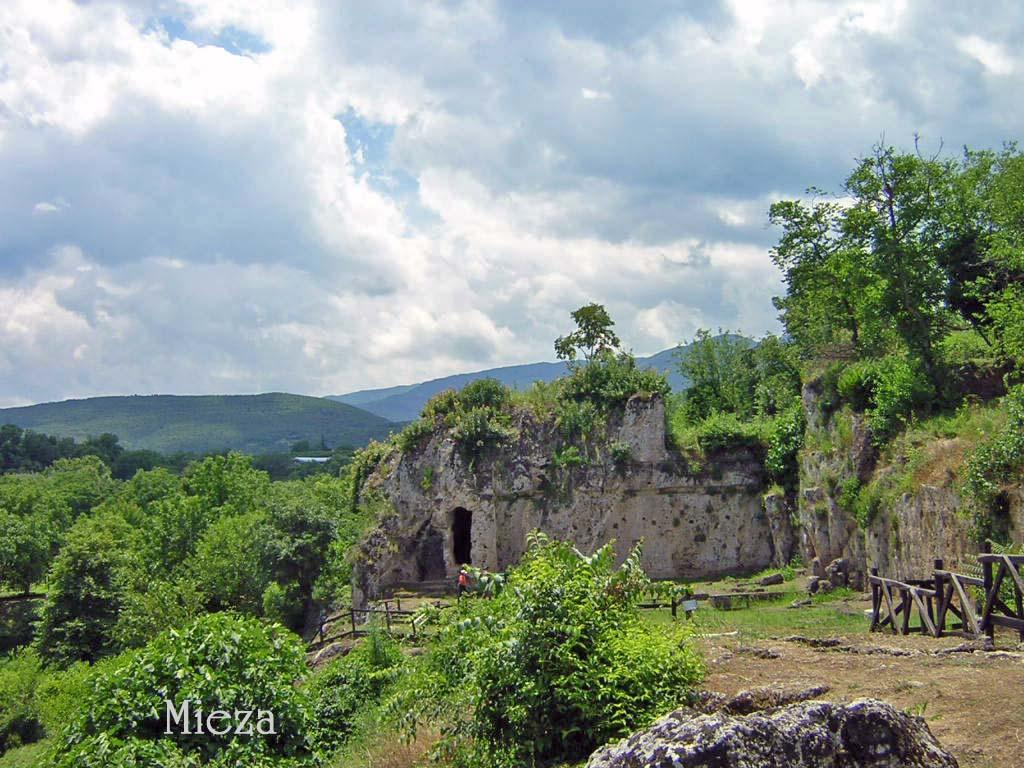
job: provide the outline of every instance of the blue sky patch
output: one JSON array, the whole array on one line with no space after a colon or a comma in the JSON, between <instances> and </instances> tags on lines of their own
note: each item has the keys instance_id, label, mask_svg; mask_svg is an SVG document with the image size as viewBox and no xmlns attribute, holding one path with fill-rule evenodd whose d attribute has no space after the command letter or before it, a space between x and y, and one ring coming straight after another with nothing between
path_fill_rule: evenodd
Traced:
<instances>
[{"instance_id":1,"label":"blue sky patch","mask_svg":"<svg viewBox=\"0 0 1024 768\"><path fill-rule=\"evenodd\" d=\"M431 210L420 204L418 179L407 170L393 165L390 158L390 149L395 133L395 125L367 120L350 106L344 113L336 116L345 128L347 145L357 176L365 175L370 186L376 191L393 199L401 206L409 221L417 228L424 228L440 222L440 218Z\"/></svg>"},{"instance_id":2,"label":"blue sky patch","mask_svg":"<svg viewBox=\"0 0 1024 768\"><path fill-rule=\"evenodd\" d=\"M169 16L162 16L149 21L145 27L145 31L163 30L171 41L178 40L186 40L201 46L211 45L222 48L234 55L246 56L269 52L272 48L267 42L257 35L238 27L227 26L214 35L206 31L192 28L187 19Z\"/></svg>"}]
</instances>

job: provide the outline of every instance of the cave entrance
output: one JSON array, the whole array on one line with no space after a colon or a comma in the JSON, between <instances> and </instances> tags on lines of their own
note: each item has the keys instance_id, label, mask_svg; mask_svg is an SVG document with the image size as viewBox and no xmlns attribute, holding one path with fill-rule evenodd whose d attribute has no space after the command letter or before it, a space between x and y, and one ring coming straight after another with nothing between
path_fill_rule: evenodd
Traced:
<instances>
[{"instance_id":1,"label":"cave entrance","mask_svg":"<svg viewBox=\"0 0 1024 768\"><path fill-rule=\"evenodd\" d=\"M417 573L419 581L443 580L446 576L444 557L444 543L443 534L433 526L428 526L424 533L416 557Z\"/></svg>"},{"instance_id":2,"label":"cave entrance","mask_svg":"<svg viewBox=\"0 0 1024 768\"><path fill-rule=\"evenodd\" d=\"M994 541L1001 543L1009 543L1012 539L1011 535L1012 523L1009 495L1005 492L1000 492L993 501L990 515L991 537Z\"/></svg>"},{"instance_id":3,"label":"cave entrance","mask_svg":"<svg viewBox=\"0 0 1024 768\"><path fill-rule=\"evenodd\" d=\"M452 552L455 563L459 565L472 564L471 547L472 512L462 507L453 509L451 520L451 530Z\"/></svg>"}]
</instances>

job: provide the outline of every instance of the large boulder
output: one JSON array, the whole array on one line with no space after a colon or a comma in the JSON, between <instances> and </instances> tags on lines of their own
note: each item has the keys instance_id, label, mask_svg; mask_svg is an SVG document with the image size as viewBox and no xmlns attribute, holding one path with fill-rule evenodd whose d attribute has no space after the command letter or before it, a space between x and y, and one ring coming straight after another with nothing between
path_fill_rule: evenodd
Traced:
<instances>
[{"instance_id":1,"label":"large boulder","mask_svg":"<svg viewBox=\"0 0 1024 768\"><path fill-rule=\"evenodd\" d=\"M586 768L957 768L957 761L938 744L922 718L907 715L880 701L865 699L846 704L808 701L743 716L723 711L703 715L692 709L680 709L621 742L600 749L591 756Z\"/></svg>"}]
</instances>

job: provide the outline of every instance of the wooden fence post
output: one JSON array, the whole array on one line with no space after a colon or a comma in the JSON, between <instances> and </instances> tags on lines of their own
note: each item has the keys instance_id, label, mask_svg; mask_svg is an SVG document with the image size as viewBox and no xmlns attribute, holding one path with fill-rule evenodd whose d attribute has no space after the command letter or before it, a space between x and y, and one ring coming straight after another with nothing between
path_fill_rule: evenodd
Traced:
<instances>
[{"instance_id":1,"label":"wooden fence post","mask_svg":"<svg viewBox=\"0 0 1024 768\"><path fill-rule=\"evenodd\" d=\"M940 571L944 570L944 563L943 559L939 558L934 560L934 570L935 610L935 616L936 636L941 637L944 631L945 616L945 612L943 608L944 588L944 579Z\"/></svg>"},{"instance_id":2,"label":"wooden fence post","mask_svg":"<svg viewBox=\"0 0 1024 768\"><path fill-rule=\"evenodd\" d=\"M870 631L874 631L877 627L879 622L880 604L881 599L879 591L879 585L869 578L871 589L872 611L872 615ZM873 566L870 570L870 575L877 578L879 569Z\"/></svg>"},{"instance_id":3,"label":"wooden fence post","mask_svg":"<svg viewBox=\"0 0 1024 768\"><path fill-rule=\"evenodd\" d=\"M386 620L386 629L388 634L391 635L391 615L390 610L389 601L385 601L384 604Z\"/></svg>"},{"instance_id":4,"label":"wooden fence post","mask_svg":"<svg viewBox=\"0 0 1024 768\"><path fill-rule=\"evenodd\" d=\"M671 615L674 621L677 617L677 599L674 595L671 599Z\"/></svg>"},{"instance_id":5,"label":"wooden fence post","mask_svg":"<svg viewBox=\"0 0 1024 768\"><path fill-rule=\"evenodd\" d=\"M982 564L984 590L986 598L986 605L995 601L991 599L991 594L993 587L993 567L991 561L985 560ZM994 639L994 624L991 620L991 616L983 616L983 625L981 628L990 640ZM986 540L983 549L984 554L991 554L991 546L990 542Z\"/></svg>"},{"instance_id":6,"label":"wooden fence post","mask_svg":"<svg viewBox=\"0 0 1024 768\"><path fill-rule=\"evenodd\" d=\"M356 627L355 610L353 606L350 610L350 617L352 632L352 636L355 637L356 635Z\"/></svg>"}]
</instances>

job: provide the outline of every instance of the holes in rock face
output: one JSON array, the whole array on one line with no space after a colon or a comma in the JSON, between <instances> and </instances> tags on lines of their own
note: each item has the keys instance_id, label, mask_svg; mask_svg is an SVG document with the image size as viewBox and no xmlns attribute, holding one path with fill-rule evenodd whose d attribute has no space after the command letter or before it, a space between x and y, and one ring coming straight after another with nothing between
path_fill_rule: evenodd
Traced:
<instances>
[{"instance_id":1,"label":"holes in rock face","mask_svg":"<svg viewBox=\"0 0 1024 768\"><path fill-rule=\"evenodd\" d=\"M458 564L472 564L471 536L472 526L472 511L459 507L453 510L451 517L451 538L453 559Z\"/></svg>"}]
</instances>

